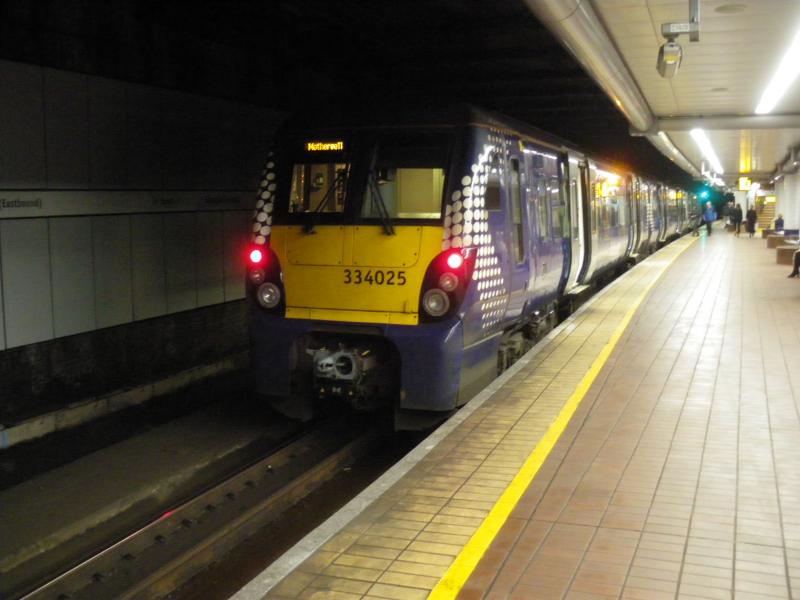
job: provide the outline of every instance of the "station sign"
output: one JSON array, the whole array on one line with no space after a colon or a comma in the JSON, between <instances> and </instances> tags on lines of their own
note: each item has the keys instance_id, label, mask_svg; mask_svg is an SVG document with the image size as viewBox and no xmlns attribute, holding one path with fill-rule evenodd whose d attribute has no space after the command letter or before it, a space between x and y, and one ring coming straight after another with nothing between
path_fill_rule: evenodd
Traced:
<instances>
[{"instance_id":1,"label":"station sign","mask_svg":"<svg viewBox=\"0 0 800 600\"><path fill-rule=\"evenodd\" d=\"M751 188L752 182L750 178L746 177L739 177L738 182L738 191L749 191Z\"/></svg>"}]
</instances>

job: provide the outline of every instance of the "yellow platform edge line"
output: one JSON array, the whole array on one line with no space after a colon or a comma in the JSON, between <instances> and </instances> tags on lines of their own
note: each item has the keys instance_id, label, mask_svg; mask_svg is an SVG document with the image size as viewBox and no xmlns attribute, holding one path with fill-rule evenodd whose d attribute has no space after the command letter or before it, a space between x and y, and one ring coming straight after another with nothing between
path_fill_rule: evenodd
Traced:
<instances>
[{"instance_id":1,"label":"yellow platform edge line","mask_svg":"<svg viewBox=\"0 0 800 600\"><path fill-rule=\"evenodd\" d=\"M636 311L653 287L672 264L697 239L693 239L677 252L640 294L631 306L591 366L544 435L537 444L517 474L446 572L428 596L428 600L454 600L502 527L563 433L577 408L587 393L632 319Z\"/></svg>"}]
</instances>

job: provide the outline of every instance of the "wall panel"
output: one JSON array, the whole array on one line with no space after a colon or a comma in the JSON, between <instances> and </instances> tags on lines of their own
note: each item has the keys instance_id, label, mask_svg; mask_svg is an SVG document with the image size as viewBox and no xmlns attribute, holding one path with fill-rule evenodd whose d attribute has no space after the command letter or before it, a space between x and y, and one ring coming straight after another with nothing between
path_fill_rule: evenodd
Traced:
<instances>
[{"instance_id":1,"label":"wall panel","mask_svg":"<svg viewBox=\"0 0 800 600\"><path fill-rule=\"evenodd\" d=\"M167 311L163 215L131 215L131 222L133 309L133 318L137 320L161 316Z\"/></svg>"},{"instance_id":2,"label":"wall panel","mask_svg":"<svg viewBox=\"0 0 800 600\"><path fill-rule=\"evenodd\" d=\"M198 294L196 273L198 258L195 253L196 215L191 213L164 215L166 280L167 292L167 309L169 313L196 308Z\"/></svg>"},{"instance_id":3,"label":"wall panel","mask_svg":"<svg viewBox=\"0 0 800 600\"><path fill-rule=\"evenodd\" d=\"M9 189L41 186L46 177L45 164L45 141L43 116L42 77L41 70L37 67L0 60L0 133L0 187Z\"/></svg>"},{"instance_id":4,"label":"wall panel","mask_svg":"<svg viewBox=\"0 0 800 600\"><path fill-rule=\"evenodd\" d=\"M166 91L163 93L162 116L163 120L162 124L163 132L162 144L163 186L167 189L183 189L195 187L195 181L198 169L193 160L199 134L198 129L206 126L202 119L194 113L199 105L199 101L177 92Z\"/></svg>"},{"instance_id":5,"label":"wall panel","mask_svg":"<svg viewBox=\"0 0 800 600\"><path fill-rule=\"evenodd\" d=\"M87 217L49 219L50 249L52 271L54 327L56 337L71 335L91 330L96 327L95 310L94 279L93 274L94 268L91 219Z\"/></svg>"},{"instance_id":6,"label":"wall panel","mask_svg":"<svg viewBox=\"0 0 800 600\"><path fill-rule=\"evenodd\" d=\"M28 344L53 338L53 311L50 281L50 258L48 240L48 224L46 220L18 220L10 219L0 222L0 254L3 260L2 271L4 298L5 332L8 346Z\"/></svg>"},{"instance_id":7,"label":"wall panel","mask_svg":"<svg viewBox=\"0 0 800 600\"><path fill-rule=\"evenodd\" d=\"M195 251L197 271L197 297L199 307L225 301L223 258L223 212L199 212L197 216L197 229Z\"/></svg>"},{"instance_id":8,"label":"wall panel","mask_svg":"<svg viewBox=\"0 0 800 600\"><path fill-rule=\"evenodd\" d=\"M84 189L88 187L89 174L88 163L88 76L50 69L43 69L44 77L44 97L46 139L47 187L51 189Z\"/></svg>"},{"instance_id":9,"label":"wall panel","mask_svg":"<svg viewBox=\"0 0 800 600\"><path fill-rule=\"evenodd\" d=\"M6 347L5 322L4 309L4 303L3 299L4 295L3 291L2 262L2 241L0 238L0 350L4 350ZM0 233L2 229L0 225Z\"/></svg>"},{"instance_id":10,"label":"wall panel","mask_svg":"<svg viewBox=\"0 0 800 600\"><path fill-rule=\"evenodd\" d=\"M89 78L89 166L90 188L95 189L125 189L127 185L127 170L126 157L127 151L126 98L125 83L96 78Z\"/></svg>"},{"instance_id":11,"label":"wall panel","mask_svg":"<svg viewBox=\"0 0 800 600\"><path fill-rule=\"evenodd\" d=\"M94 276L96 315L97 327L107 327L133 321L130 218L126 216L92 217L92 229L95 271Z\"/></svg>"},{"instance_id":12,"label":"wall panel","mask_svg":"<svg viewBox=\"0 0 800 600\"><path fill-rule=\"evenodd\" d=\"M163 187L162 166L162 142L163 138L161 102L164 91L139 85L128 84L126 91L127 144L126 153L128 183L131 189L158 189Z\"/></svg>"},{"instance_id":13,"label":"wall panel","mask_svg":"<svg viewBox=\"0 0 800 600\"><path fill-rule=\"evenodd\" d=\"M244 279L246 272L246 251L250 236L249 226L252 215L249 211L245 213L239 212L224 212L224 249L224 261L225 301L237 300L244 297Z\"/></svg>"},{"instance_id":14,"label":"wall panel","mask_svg":"<svg viewBox=\"0 0 800 600\"><path fill-rule=\"evenodd\" d=\"M62 337L242 298L251 206L271 135L281 115L260 107L64 71L0 60L0 350L56 337Z\"/></svg>"}]
</instances>

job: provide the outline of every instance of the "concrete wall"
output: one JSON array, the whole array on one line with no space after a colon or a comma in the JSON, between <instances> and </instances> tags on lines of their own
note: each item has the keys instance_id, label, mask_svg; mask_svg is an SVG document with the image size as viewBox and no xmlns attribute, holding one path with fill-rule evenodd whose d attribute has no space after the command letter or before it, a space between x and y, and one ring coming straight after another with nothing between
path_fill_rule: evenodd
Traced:
<instances>
[{"instance_id":1,"label":"concrete wall","mask_svg":"<svg viewBox=\"0 0 800 600\"><path fill-rule=\"evenodd\" d=\"M0 427L10 414L36 413L36 408L76 400L81 393L98 393L208 361L246 345L245 307L243 302L244 250L249 238L252 202L270 138L283 115L263 108L64 71L0 60L0 379L5 393L0 394ZM109 351L120 360L108 360ZM231 308L212 309L227 303Z\"/></svg>"},{"instance_id":2,"label":"concrete wall","mask_svg":"<svg viewBox=\"0 0 800 600\"><path fill-rule=\"evenodd\" d=\"M775 183L776 205L776 215L781 213L784 217L785 227L789 229L796 229L800 228L800 173L790 175L786 175Z\"/></svg>"},{"instance_id":3,"label":"concrete wall","mask_svg":"<svg viewBox=\"0 0 800 600\"><path fill-rule=\"evenodd\" d=\"M41 67L0 60L0 280L0 350L241 298L243 294L243 247L247 240L250 205L270 136L280 115L260 108Z\"/></svg>"}]
</instances>

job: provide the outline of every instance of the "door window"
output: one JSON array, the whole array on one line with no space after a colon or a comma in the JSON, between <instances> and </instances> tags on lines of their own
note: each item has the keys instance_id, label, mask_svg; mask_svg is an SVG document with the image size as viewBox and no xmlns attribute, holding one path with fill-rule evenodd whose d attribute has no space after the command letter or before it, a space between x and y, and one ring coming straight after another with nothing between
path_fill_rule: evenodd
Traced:
<instances>
[{"instance_id":1,"label":"door window","mask_svg":"<svg viewBox=\"0 0 800 600\"><path fill-rule=\"evenodd\" d=\"M516 263L522 263L524 259L523 228L522 222L521 189L521 182L519 164L517 159L510 160L510 193L512 208L512 235L516 258Z\"/></svg>"}]
</instances>

